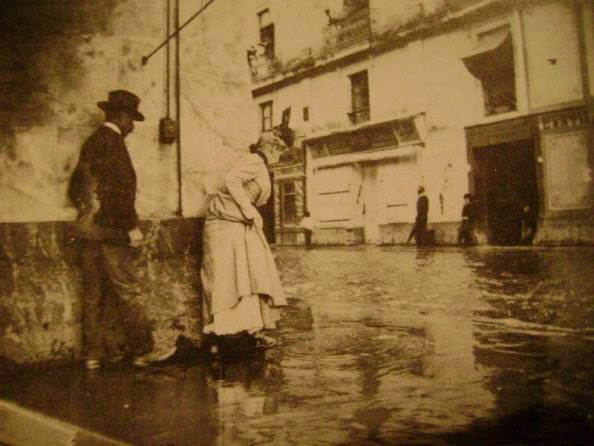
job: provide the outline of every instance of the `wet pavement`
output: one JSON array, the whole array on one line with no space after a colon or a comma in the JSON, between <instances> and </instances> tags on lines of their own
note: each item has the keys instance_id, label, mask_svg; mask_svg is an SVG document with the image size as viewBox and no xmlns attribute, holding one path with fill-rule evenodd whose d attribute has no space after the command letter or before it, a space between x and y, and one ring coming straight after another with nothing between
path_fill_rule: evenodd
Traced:
<instances>
[{"instance_id":1,"label":"wet pavement","mask_svg":"<svg viewBox=\"0 0 594 446\"><path fill-rule=\"evenodd\" d=\"M201 360L140 370L117 368L91 373L75 368L53 369L0 379L0 397L136 445L374 445L419 444L454 445L589 444L594 435L594 254L593 248L476 248L465 250L452 248L417 250L411 247L352 247L319 249L282 248L275 251L290 303L278 332L282 345L261 355L253 354L221 361Z\"/></svg>"}]
</instances>

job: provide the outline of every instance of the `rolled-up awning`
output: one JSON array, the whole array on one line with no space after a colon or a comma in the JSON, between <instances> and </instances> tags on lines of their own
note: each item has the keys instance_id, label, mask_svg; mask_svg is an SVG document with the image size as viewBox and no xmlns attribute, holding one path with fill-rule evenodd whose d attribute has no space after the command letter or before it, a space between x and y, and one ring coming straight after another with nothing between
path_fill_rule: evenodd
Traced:
<instances>
[{"instance_id":1,"label":"rolled-up awning","mask_svg":"<svg viewBox=\"0 0 594 446\"><path fill-rule=\"evenodd\" d=\"M513 65L513 45L511 32L506 27L499 32L491 33L480 40L477 50L461 59L470 73L478 79L482 79L492 77L496 77L503 71L509 68L509 62Z\"/></svg>"}]
</instances>

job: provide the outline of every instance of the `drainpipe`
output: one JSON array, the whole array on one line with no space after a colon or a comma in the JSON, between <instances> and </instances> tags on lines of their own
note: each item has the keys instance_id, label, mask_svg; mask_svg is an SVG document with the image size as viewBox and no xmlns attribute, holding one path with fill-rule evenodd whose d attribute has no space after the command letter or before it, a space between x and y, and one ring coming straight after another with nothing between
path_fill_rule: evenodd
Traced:
<instances>
[{"instance_id":1,"label":"drainpipe","mask_svg":"<svg viewBox=\"0 0 594 446\"><path fill-rule=\"evenodd\" d=\"M584 13L585 11L585 4L580 0L575 0L574 4L576 19L580 63L584 103L587 109L588 127L588 135L587 139L590 177L590 200L594 203L594 187L592 179L592 174L594 170L594 104L589 77L588 62L588 56L586 44L585 27Z\"/></svg>"},{"instance_id":2,"label":"drainpipe","mask_svg":"<svg viewBox=\"0 0 594 446\"><path fill-rule=\"evenodd\" d=\"M178 184L178 206L177 213L180 217L183 216L182 197L182 184L181 147L181 96L180 73L180 45L179 20L180 16L179 9L179 0L175 0L175 20L174 25L176 33L175 38L175 83L176 87L175 91L176 103L176 118L177 122L176 135L177 174Z\"/></svg>"},{"instance_id":3,"label":"drainpipe","mask_svg":"<svg viewBox=\"0 0 594 446\"><path fill-rule=\"evenodd\" d=\"M170 119L170 45L169 40L167 40L166 49L166 118ZM170 5L171 0L167 0L166 7L166 13L167 17L166 24L166 37L169 37L170 33L171 10Z\"/></svg>"}]
</instances>

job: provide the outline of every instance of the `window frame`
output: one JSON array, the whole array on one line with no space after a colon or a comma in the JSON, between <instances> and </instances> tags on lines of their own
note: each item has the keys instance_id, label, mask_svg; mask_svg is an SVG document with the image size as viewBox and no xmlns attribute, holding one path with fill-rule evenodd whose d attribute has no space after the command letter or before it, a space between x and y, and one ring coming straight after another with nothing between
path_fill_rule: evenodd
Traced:
<instances>
[{"instance_id":1,"label":"window frame","mask_svg":"<svg viewBox=\"0 0 594 446\"><path fill-rule=\"evenodd\" d=\"M367 69L360 70L349 75L351 94L351 109L348 115L352 124L357 124L369 121L370 119L370 100L369 77L369 70ZM361 91L357 91L357 87L363 87ZM361 106L357 104L359 102L367 106ZM356 97L361 94L361 97Z\"/></svg>"},{"instance_id":2,"label":"window frame","mask_svg":"<svg viewBox=\"0 0 594 446\"><path fill-rule=\"evenodd\" d=\"M269 7L258 12L258 21L259 35L260 43L267 43L267 44L264 50L264 56L270 59L274 58L275 52L275 28L274 23L271 18ZM266 18L267 20L263 19Z\"/></svg>"},{"instance_id":3,"label":"window frame","mask_svg":"<svg viewBox=\"0 0 594 446\"><path fill-rule=\"evenodd\" d=\"M515 81L516 110L497 114L487 115L484 103L482 87L481 82L475 78L478 92L481 96L480 106L476 113L480 113L480 117L477 121L481 123L489 123L511 118L525 114L528 110L528 82L525 51L521 16L518 9L513 9L512 12L500 17L473 27L470 31L471 44L476 48L478 45L478 36L506 25L509 26L513 45Z\"/></svg>"},{"instance_id":4,"label":"window frame","mask_svg":"<svg viewBox=\"0 0 594 446\"><path fill-rule=\"evenodd\" d=\"M500 31L505 31L510 34L512 49L511 63L511 67L502 67L499 71L503 72L509 68L512 73L513 78L506 80L511 84L510 86L513 91L513 106L508 110L496 111L496 105L493 111L488 105L489 99L493 97L493 93L502 90L492 84L497 80L486 78L479 79L483 100L483 110L484 116L488 118L509 113L517 112L519 108L518 103L517 78L517 65L515 55L514 33L511 24L512 23L506 22L495 24L485 29L478 29L473 35L476 45L479 45L480 39L484 36Z\"/></svg>"},{"instance_id":5,"label":"window frame","mask_svg":"<svg viewBox=\"0 0 594 446\"><path fill-rule=\"evenodd\" d=\"M298 224L297 205L297 195L296 180L292 179L287 179L279 182L280 197L280 207L281 221L282 227L290 226L294 226ZM293 220L287 220L287 216L286 207L289 202L292 202L293 212ZM290 184L293 190L289 192L284 188ZM290 197L290 201L286 200Z\"/></svg>"},{"instance_id":6,"label":"window frame","mask_svg":"<svg viewBox=\"0 0 594 446\"><path fill-rule=\"evenodd\" d=\"M269 100L259 104L260 110L261 128L261 132L269 131L273 129L273 101ZM269 116L265 115L266 110L269 110ZM266 125L268 121L268 126Z\"/></svg>"}]
</instances>

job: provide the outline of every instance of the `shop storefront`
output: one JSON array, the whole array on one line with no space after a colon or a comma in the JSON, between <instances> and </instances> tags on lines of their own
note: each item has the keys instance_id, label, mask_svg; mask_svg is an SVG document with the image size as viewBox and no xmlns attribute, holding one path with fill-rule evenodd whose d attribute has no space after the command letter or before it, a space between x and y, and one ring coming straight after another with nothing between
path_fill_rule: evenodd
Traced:
<instances>
[{"instance_id":1,"label":"shop storefront","mask_svg":"<svg viewBox=\"0 0 594 446\"><path fill-rule=\"evenodd\" d=\"M480 209L481 223L490 244L512 245L529 242L538 243L575 243L592 241L592 186L591 171L592 167L591 130L585 106L543 114L533 115L486 125L466 128L468 155L472 167L470 183Z\"/></svg>"}]
</instances>

